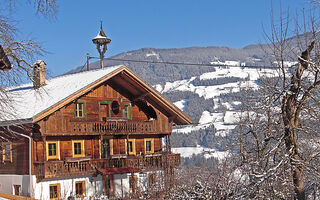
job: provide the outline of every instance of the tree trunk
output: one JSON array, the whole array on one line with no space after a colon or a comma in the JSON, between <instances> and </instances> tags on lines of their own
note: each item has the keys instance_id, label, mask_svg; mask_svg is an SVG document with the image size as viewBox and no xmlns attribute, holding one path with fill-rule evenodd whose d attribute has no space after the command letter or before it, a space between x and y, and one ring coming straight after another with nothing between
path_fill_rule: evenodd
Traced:
<instances>
[{"instance_id":1,"label":"tree trunk","mask_svg":"<svg viewBox=\"0 0 320 200\"><path fill-rule=\"evenodd\" d=\"M289 90L285 95L283 99L282 106L282 114L283 122L285 133L285 143L287 152L290 157L290 161L292 173L292 177L294 186L295 194L295 198L299 200L305 200L304 177L304 167L301 156L299 150L297 141L296 132L299 122L300 113L303 104L309 96L308 91L304 93L302 99L298 100L300 92L303 72L308 68L308 62L310 58L310 54L314 46L314 42L312 42L308 48L304 51L299 59L299 66L296 71L296 74L293 75L291 81L291 86Z\"/></svg>"}]
</instances>

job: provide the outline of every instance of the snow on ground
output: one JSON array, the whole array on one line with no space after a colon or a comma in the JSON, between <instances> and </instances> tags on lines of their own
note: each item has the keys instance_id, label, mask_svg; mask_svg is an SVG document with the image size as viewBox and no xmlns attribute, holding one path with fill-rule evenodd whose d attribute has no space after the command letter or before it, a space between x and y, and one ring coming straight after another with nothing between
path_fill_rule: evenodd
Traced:
<instances>
[{"instance_id":1,"label":"snow on ground","mask_svg":"<svg viewBox=\"0 0 320 200\"><path fill-rule=\"evenodd\" d=\"M233 108L231 104L227 102L223 102L225 103L220 103L229 110L231 110Z\"/></svg>"},{"instance_id":2,"label":"snow on ground","mask_svg":"<svg viewBox=\"0 0 320 200\"><path fill-rule=\"evenodd\" d=\"M158 54L153 51L153 52L146 54L146 57L149 57L154 56L159 60L160 57L159 54Z\"/></svg>"},{"instance_id":3,"label":"snow on ground","mask_svg":"<svg viewBox=\"0 0 320 200\"><path fill-rule=\"evenodd\" d=\"M206 124L211 123L222 117L223 113L211 113L207 111L204 111L201 116L199 120L199 124Z\"/></svg>"},{"instance_id":4,"label":"snow on ground","mask_svg":"<svg viewBox=\"0 0 320 200\"><path fill-rule=\"evenodd\" d=\"M204 129L210 126L212 124L205 124L201 125L190 125L184 126L181 128L173 128L172 132L175 133L182 133L186 134L191 132L194 131L201 130L199 129Z\"/></svg>"},{"instance_id":5,"label":"snow on ground","mask_svg":"<svg viewBox=\"0 0 320 200\"><path fill-rule=\"evenodd\" d=\"M166 83L162 91L159 91L162 93L169 92L173 90L183 90L182 88L178 89L176 88L187 86L191 84L189 83L197 77L192 77L191 79L187 80L180 80L170 83L172 82L166 82Z\"/></svg>"},{"instance_id":6,"label":"snow on ground","mask_svg":"<svg viewBox=\"0 0 320 200\"><path fill-rule=\"evenodd\" d=\"M285 67L291 67L298 64L298 62L296 61L284 61L283 64ZM275 64L277 64L277 61L272 62Z\"/></svg>"},{"instance_id":7,"label":"snow on ground","mask_svg":"<svg viewBox=\"0 0 320 200\"><path fill-rule=\"evenodd\" d=\"M240 66L240 61L223 61L225 62L219 61L213 61L211 62L210 63L210 64L214 65L218 65L233 66Z\"/></svg>"},{"instance_id":8,"label":"snow on ground","mask_svg":"<svg viewBox=\"0 0 320 200\"><path fill-rule=\"evenodd\" d=\"M154 85L153 88L154 88L159 92L161 92L163 90L162 85L158 84L156 85Z\"/></svg>"},{"instance_id":9,"label":"snow on ground","mask_svg":"<svg viewBox=\"0 0 320 200\"><path fill-rule=\"evenodd\" d=\"M215 70L217 71L212 72L208 72L201 75L200 76L200 80L213 79L217 78L230 77L244 78L248 78L252 81L253 80L257 80L260 76L264 75L269 77L272 76L276 75L276 71L272 69L258 69L242 67L215 67Z\"/></svg>"},{"instance_id":10,"label":"snow on ground","mask_svg":"<svg viewBox=\"0 0 320 200\"><path fill-rule=\"evenodd\" d=\"M199 145L196 146L198 147L184 147L172 148L172 152L174 153L178 153L182 156L181 157L187 158L191 158L193 154L194 155L197 155L202 154L206 159L211 158L216 158L220 160L222 160L230 156L230 152L228 151L218 151L215 149L203 147Z\"/></svg>"},{"instance_id":11,"label":"snow on ground","mask_svg":"<svg viewBox=\"0 0 320 200\"><path fill-rule=\"evenodd\" d=\"M203 112L197 125L190 125L174 129L173 132L178 133L188 133L202 129L204 129L212 125L215 127L217 136L226 136L235 128L241 113L235 110L241 103L240 101L224 102L220 99L220 95L239 92L241 88L245 88L258 89L259 87L257 80L262 76L272 77L277 76L277 71L272 69L259 69L236 66L241 64L237 61L230 62L229 65L233 65L233 67L224 66L220 67L214 67L215 71L205 73L199 76L200 80L215 79L217 78L234 77L247 80L237 82L213 85L209 86L196 86L191 83L197 77L192 77L191 79L181 80L166 83L164 87L156 86L157 90L163 93L165 92L180 91L188 91L193 92L206 99L211 99L215 102L213 109L217 111L211 113L207 111ZM176 102L176 104L181 110L183 100ZM219 111L222 105L224 107L228 110L224 112ZM285 64L295 64L289 62Z\"/></svg>"},{"instance_id":12,"label":"snow on ground","mask_svg":"<svg viewBox=\"0 0 320 200\"><path fill-rule=\"evenodd\" d=\"M178 133L189 133L192 131L196 131L202 129L204 129L212 125L215 127L216 131L215 135L224 137L228 135L232 129L233 129L237 126L231 123L227 124L224 121L226 117L225 117L224 113L219 112L215 112L211 113L207 111L204 111L201 116L198 125L191 125L180 128L173 129L173 132ZM231 121L233 119L228 119L232 117L228 112L227 120Z\"/></svg>"},{"instance_id":13,"label":"snow on ground","mask_svg":"<svg viewBox=\"0 0 320 200\"><path fill-rule=\"evenodd\" d=\"M181 100L173 103L181 110L184 111L186 103L188 102L186 101L188 100L185 99Z\"/></svg>"},{"instance_id":14,"label":"snow on ground","mask_svg":"<svg viewBox=\"0 0 320 200\"><path fill-rule=\"evenodd\" d=\"M239 120L239 112L235 111L226 111L224 116L224 120L223 121L227 124L234 124L238 122Z\"/></svg>"}]
</instances>

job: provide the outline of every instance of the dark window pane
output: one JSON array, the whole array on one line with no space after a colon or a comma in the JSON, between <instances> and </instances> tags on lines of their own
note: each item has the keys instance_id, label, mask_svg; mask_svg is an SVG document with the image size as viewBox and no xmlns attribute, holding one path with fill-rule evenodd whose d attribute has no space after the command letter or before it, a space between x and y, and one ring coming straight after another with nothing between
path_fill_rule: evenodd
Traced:
<instances>
[{"instance_id":1,"label":"dark window pane","mask_svg":"<svg viewBox=\"0 0 320 200\"><path fill-rule=\"evenodd\" d=\"M55 186L50 186L50 198L57 198L58 196L58 188L55 184Z\"/></svg>"},{"instance_id":2,"label":"dark window pane","mask_svg":"<svg viewBox=\"0 0 320 200\"><path fill-rule=\"evenodd\" d=\"M74 144L74 154L77 155L81 155L82 150L81 149L81 143L77 143L79 142L75 143Z\"/></svg>"},{"instance_id":3,"label":"dark window pane","mask_svg":"<svg viewBox=\"0 0 320 200\"><path fill-rule=\"evenodd\" d=\"M132 141L129 141L128 144L128 150L129 152L133 152L133 145Z\"/></svg>"},{"instance_id":4,"label":"dark window pane","mask_svg":"<svg viewBox=\"0 0 320 200\"><path fill-rule=\"evenodd\" d=\"M48 152L49 156L56 156L56 144L55 143L51 143L47 146L49 147L49 151Z\"/></svg>"},{"instance_id":5,"label":"dark window pane","mask_svg":"<svg viewBox=\"0 0 320 200\"><path fill-rule=\"evenodd\" d=\"M11 157L11 145L5 145L5 157L6 159L10 159Z\"/></svg>"},{"instance_id":6,"label":"dark window pane","mask_svg":"<svg viewBox=\"0 0 320 200\"><path fill-rule=\"evenodd\" d=\"M146 141L146 151L151 151L152 150L151 147L151 141Z\"/></svg>"}]
</instances>

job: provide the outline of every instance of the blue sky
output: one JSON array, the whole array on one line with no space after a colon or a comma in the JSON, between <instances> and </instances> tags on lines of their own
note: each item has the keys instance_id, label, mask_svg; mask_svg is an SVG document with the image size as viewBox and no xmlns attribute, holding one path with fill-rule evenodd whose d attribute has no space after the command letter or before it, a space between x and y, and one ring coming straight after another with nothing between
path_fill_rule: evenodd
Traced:
<instances>
[{"instance_id":1,"label":"blue sky","mask_svg":"<svg viewBox=\"0 0 320 200\"><path fill-rule=\"evenodd\" d=\"M163 0L159 1L151 0L79 0L75 1L67 0L58 0L58 8L57 19L47 19L36 15L31 5L17 4L17 9L9 16L18 21L17 25L20 30L21 37L28 37L40 41L49 54L39 58L45 60L53 76L61 74L85 63L86 59L85 55L88 53L92 56L99 56L91 40L96 35L100 26L100 20L102 20L105 33L112 40L105 57L107 57L128 51L146 47L161 48L177 48L195 46L226 46L236 48L240 48L250 44L264 42L263 25L268 32L270 25L270 16L271 4L273 4L275 16L279 13L279 1L261 0L226 0L222 1L214 0ZM282 8L287 10L289 8L292 16L302 6L306 7L307 0L282 0Z\"/></svg>"}]
</instances>

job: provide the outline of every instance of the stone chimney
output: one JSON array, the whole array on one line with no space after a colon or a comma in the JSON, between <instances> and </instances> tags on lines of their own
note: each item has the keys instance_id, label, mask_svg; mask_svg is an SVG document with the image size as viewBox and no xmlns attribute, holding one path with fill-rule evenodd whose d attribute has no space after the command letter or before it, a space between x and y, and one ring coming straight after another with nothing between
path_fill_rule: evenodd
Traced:
<instances>
[{"instance_id":1,"label":"stone chimney","mask_svg":"<svg viewBox=\"0 0 320 200\"><path fill-rule=\"evenodd\" d=\"M45 70L46 63L40 59L33 64L33 85L34 89L37 89L44 85L45 85Z\"/></svg>"}]
</instances>

